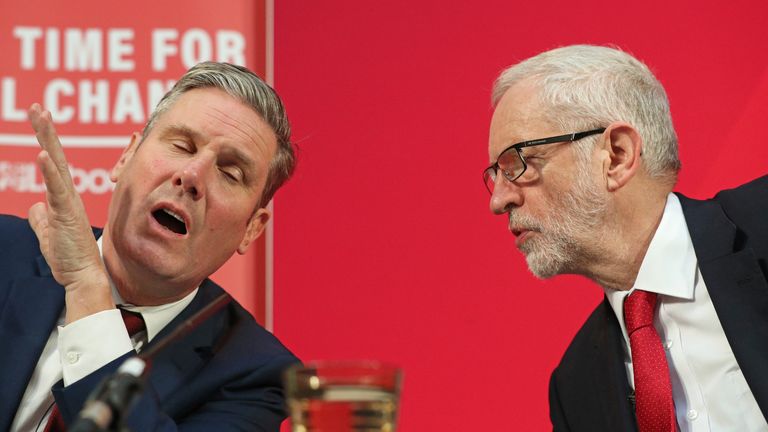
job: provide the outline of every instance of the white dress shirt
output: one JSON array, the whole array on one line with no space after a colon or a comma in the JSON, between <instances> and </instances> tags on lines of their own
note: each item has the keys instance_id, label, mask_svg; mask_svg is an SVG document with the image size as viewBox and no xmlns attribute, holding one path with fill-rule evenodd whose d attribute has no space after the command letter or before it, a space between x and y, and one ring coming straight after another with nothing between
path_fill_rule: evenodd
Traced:
<instances>
[{"instance_id":1,"label":"white dress shirt","mask_svg":"<svg viewBox=\"0 0 768 432\"><path fill-rule=\"evenodd\" d=\"M720 323L701 274L679 200L674 194L669 194L661 221L642 263L633 289L639 289L659 294L654 324L664 346L669 367L678 426L681 432L725 431L742 432L768 432L768 426L737 363ZM623 301L632 292L607 290L606 295L620 323L624 339L625 363L630 384L634 389L634 381L629 340L623 318Z\"/></svg>"},{"instance_id":2,"label":"white dress shirt","mask_svg":"<svg viewBox=\"0 0 768 432\"><path fill-rule=\"evenodd\" d=\"M103 311L86 317L64 326L65 310L60 315L57 326L51 333L28 384L11 427L12 432L42 431L45 427L54 401L50 388L61 379L65 387L78 381L131 350L140 351L143 345L151 340L192 301L197 292L197 288L180 300L166 305L139 307L125 304L119 294L114 284L110 279L113 298L116 304L123 305L125 309L142 314L146 327L146 332L141 332L130 339L119 309ZM97 242L100 252L102 248L102 241L100 237Z\"/></svg>"}]
</instances>

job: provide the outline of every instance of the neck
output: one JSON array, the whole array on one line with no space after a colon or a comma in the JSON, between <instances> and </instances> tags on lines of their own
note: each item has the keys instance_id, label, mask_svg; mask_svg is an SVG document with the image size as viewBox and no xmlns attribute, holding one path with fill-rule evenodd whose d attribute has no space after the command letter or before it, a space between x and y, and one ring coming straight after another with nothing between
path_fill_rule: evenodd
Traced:
<instances>
[{"instance_id":1,"label":"neck","mask_svg":"<svg viewBox=\"0 0 768 432\"><path fill-rule=\"evenodd\" d=\"M667 193L656 194L650 198L642 200L624 200L629 205L619 205L608 219L613 222L606 221L598 242L600 250L594 254L586 265L583 274L597 283L606 290L628 290L633 287L643 261L651 241L661 221L666 203Z\"/></svg>"}]
</instances>

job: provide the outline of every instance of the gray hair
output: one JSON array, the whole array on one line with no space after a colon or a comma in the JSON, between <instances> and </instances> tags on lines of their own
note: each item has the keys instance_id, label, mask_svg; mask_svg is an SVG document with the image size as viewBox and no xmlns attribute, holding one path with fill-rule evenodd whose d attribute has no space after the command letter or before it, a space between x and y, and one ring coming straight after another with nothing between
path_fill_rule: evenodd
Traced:
<instances>
[{"instance_id":1,"label":"gray hair","mask_svg":"<svg viewBox=\"0 0 768 432\"><path fill-rule=\"evenodd\" d=\"M495 82L492 94L492 104L494 109L509 88L521 81L531 79L539 90L538 97L546 113L552 117L552 122L568 133L606 126L614 121L624 121L637 129L643 140L642 159L651 178L661 178L674 182L681 165L679 160L677 138L672 122L667 96L664 89L646 65L632 56L618 49L606 47L583 45L575 45L550 50L523 61L504 70ZM582 156L586 155L595 141L587 139L577 147Z\"/></svg>"},{"instance_id":2,"label":"gray hair","mask_svg":"<svg viewBox=\"0 0 768 432\"><path fill-rule=\"evenodd\" d=\"M160 101L150 117L142 133L142 140L148 136L158 118L171 107L182 94L191 90L201 88L218 88L253 109L271 127L277 138L277 151L269 165L266 185L256 209L266 206L280 186L292 176L296 161L294 149L290 141L290 125L283 104L275 91L249 69L237 65L209 61L200 63L188 70L173 87Z\"/></svg>"}]
</instances>

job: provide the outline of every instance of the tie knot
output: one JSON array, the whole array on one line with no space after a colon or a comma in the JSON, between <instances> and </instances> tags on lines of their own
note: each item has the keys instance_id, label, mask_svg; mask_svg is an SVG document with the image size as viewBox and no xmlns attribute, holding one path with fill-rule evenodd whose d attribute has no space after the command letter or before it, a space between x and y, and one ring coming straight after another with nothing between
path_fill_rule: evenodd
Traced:
<instances>
[{"instance_id":1,"label":"tie knot","mask_svg":"<svg viewBox=\"0 0 768 432\"><path fill-rule=\"evenodd\" d=\"M132 337L138 333L145 330L145 324L143 318L141 314L136 312L132 312L122 308L119 308L128 333Z\"/></svg>"},{"instance_id":2,"label":"tie knot","mask_svg":"<svg viewBox=\"0 0 768 432\"><path fill-rule=\"evenodd\" d=\"M624 318L628 334L630 335L637 329L647 326L652 326L657 297L656 293L639 290L635 290L632 294L626 297L624 304Z\"/></svg>"}]
</instances>

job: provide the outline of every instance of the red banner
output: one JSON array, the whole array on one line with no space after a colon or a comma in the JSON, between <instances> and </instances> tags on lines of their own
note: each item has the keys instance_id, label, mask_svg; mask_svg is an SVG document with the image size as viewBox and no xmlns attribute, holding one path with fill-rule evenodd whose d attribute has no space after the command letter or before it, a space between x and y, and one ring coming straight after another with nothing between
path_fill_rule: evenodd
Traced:
<instances>
[{"instance_id":1,"label":"red banner","mask_svg":"<svg viewBox=\"0 0 768 432\"><path fill-rule=\"evenodd\" d=\"M34 102L39 102L52 113L66 153L75 185L84 200L93 224L103 226L112 186L108 173L120 155L132 132L141 130L157 102L188 68L201 61L214 60L244 65L269 80L267 67L271 52L267 32L271 27L268 1L235 0L212 8L209 2L176 0L160 2L140 1L112 4L91 0L78 2L76 7L68 2L45 2L44 14L38 5L0 0L0 51L0 140L0 212L25 216L27 207L43 198L43 183L33 161L40 150L26 118L26 109ZM250 253L227 265L213 277L229 290L263 323L267 318L265 259L266 243L263 237Z\"/></svg>"}]
</instances>

